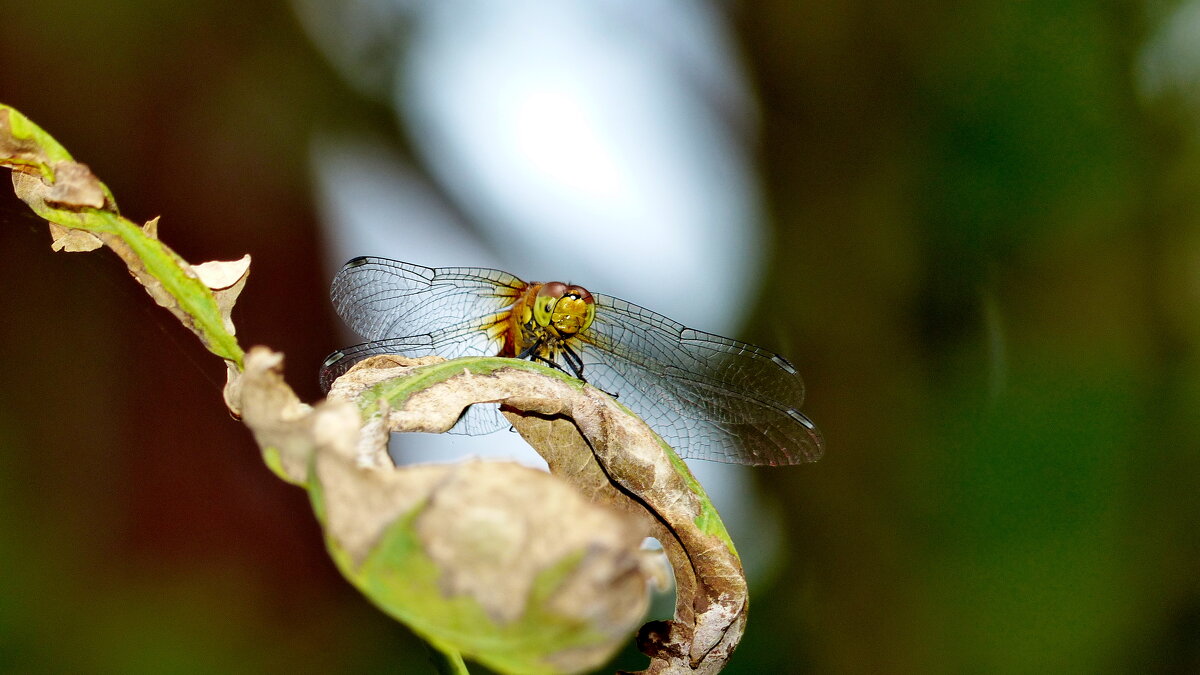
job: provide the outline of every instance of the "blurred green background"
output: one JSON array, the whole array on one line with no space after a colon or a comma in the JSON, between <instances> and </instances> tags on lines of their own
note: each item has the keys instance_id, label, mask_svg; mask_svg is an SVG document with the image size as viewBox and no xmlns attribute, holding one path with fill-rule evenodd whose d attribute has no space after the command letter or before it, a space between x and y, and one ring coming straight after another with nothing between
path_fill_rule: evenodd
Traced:
<instances>
[{"instance_id":1,"label":"blurred green background","mask_svg":"<svg viewBox=\"0 0 1200 675\"><path fill-rule=\"evenodd\" d=\"M1188 6L1161 2L925 3L920 6L776 1L723 6L760 109L755 161L770 218L768 283L743 337L794 354L811 392L806 410L827 435L828 455L817 465L753 473L758 490L781 507L784 540L772 574L753 588L751 622L729 673L1200 672L1200 359L1200 78L1200 63L1171 62L1171 43L1200 45L1200 20L1186 21ZM250 435L225 412L219 393L224 369L132 283L112 256L51 254L44 227L6 190L0 190L0 348L6 385L0 412L0 672L432 672L418 641L355 594L328 561L304 494L276 480L262 465ZM316 123L350 120L404 143L386 110L338 80L283 2L61 0L1 5L0 98L43 126L112 188L125 215L139 221L161 214L160 236L191 262L254 255L252 275L234 316L243 345L266 344L286 353L291 383L308 401L318 398L314 367L337 342L309 176L308 146Z\"/></svg>"}]
</instances>

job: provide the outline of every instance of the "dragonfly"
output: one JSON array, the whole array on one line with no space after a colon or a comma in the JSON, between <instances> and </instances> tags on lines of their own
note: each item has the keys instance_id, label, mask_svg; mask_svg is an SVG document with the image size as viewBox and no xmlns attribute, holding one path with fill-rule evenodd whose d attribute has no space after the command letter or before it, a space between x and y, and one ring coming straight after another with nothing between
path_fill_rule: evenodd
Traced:
<instances>
[{"instance_id":1,"label":"dragonfly","mask_svg":"<svg viewBox=\"0 0 1200 675\"><path fill-rule=\"evenodd\" d=\"M757 346L691 328L638 305L563 282L527 282L500 270L465 267L432 268L378 257L361 257L351 260L334 276L330 296L342 321L369 342L336 351L326 358L319 375L323 391L355 364L373 355L396 354L412 357L502 356L533 360L564 371L614 396L641 418L683 458L749 465L790 465L816 461L824 451L823 437L813 422L799 410L806 392L798 371L784 357ZM495 404L475 404L466 411L451 432L475 435L511 428Z\"/></svg>"}]
</instances>

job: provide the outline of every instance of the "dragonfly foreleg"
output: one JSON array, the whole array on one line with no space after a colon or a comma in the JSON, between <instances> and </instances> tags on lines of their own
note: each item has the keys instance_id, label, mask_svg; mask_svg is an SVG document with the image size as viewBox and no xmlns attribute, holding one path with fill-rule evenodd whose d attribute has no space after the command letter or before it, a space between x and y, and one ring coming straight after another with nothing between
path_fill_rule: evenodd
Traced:
<instances>
[{"instance_id":1,"label":"dragonfly foreleg","mask_svg":"<svg viewBox=\"0 0 1200 675\"><path fill-rule=\"evenodd\" d=\"M541 339L532 344L515 357L518 359L525 359L536 360L537 356L536 354L537 350L541 348L542 344Z\"/></svg>"},{"instance_id":2,"label":"dragonfly foreleg","mask_svg":"<svg viewBox=\"0 0 1200 675\"><path fill-rule=\"evenodd\" d=\"M587 381L583 374L583 364L579 355L574 352L569 345L563 343L562 348L563 359L571 369L576 377L582 381Z\"/></svg>"},{"instance_id":3,"label":"dragonfly foreleg","mask_svg":"<svg viewBox=\"0 0 1200 675\"><path fill-rule=\"evenodd\" d=\"M528 359L532 361L539 362L561 371L567 372L562 366L552 359L544 357L540 352L543 342L542 340L538 340L519 354L516 358L521 359Z\"/></svg>"}]
</instances>

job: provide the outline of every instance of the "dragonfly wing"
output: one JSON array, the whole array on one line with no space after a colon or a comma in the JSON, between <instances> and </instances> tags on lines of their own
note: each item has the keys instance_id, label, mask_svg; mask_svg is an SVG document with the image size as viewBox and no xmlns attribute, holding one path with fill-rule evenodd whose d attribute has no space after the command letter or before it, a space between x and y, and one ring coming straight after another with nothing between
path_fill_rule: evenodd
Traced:
<instances>
[{"instance_id":1,"label":"dragonfly wing","mask_svg":"<svg viewBox=\"0 0 1200 675\"><path fill-rule=\"evenodd\" d=\"M449 433L472 436L489 434L498 431L511 428L511 424L501 414L499 405L494 403L476 403L467 408Z\"/></svg>"},{"instance_id":2,"label":"dragonfly wing","mask_svg":"<svg viewBox=\"0 0 1200 675\"><path fill-rule=\"evenodd\" d=\"M436 336L439 332L467 325L483 326L491 318L512 306L526 284L519 279L502 271L480 268L431 268L381 258L361 257L348 262L335 276L331 289L331 297L338 314L351 329L369 340L427 335ZM442 345L432 344L436 350Z\"/></svg>"},{"instance_id":3,"label":"dragonfly wing","mask_svg":"<svg viewBox=\"0 0 1200 675\"><path fill-rule=\"evenodd\" d=\"M617 394L619 401L644 418L682 457L754 465L787 465L818 460L823 451L823 440L817 428L799 409L804 397L803 383L795 368L782 357L756 346L690 328L654 312L616 298L595 294L596 311L593 323L578 336L585 377L592 385Z\"/></svg>"},{"instance_id":4,"label":"dragonfly wing","mask_svg":"<svg viewBox=\"0 0 1200 675\"><path fill-rule=\"evenodd\" d=\"M502 322L525 284L514 276L497 270L477 268L431 268L381 258L361 257L348 262L336 275L332 285L331 294L337 312L352 329L371 341L335 352L326 359L320 374L322 389L327 390L334 380L359 361L373 355L398 354L413 357L436 355L448 358L499 354L503 346Z\"/></svg>"}]
</instances>

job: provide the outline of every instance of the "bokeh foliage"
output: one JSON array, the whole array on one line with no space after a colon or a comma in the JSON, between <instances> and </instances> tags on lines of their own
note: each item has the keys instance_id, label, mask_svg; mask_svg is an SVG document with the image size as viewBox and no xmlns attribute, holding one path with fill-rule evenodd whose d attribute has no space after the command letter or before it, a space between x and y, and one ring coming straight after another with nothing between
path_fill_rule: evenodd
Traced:
<instances>
[{"instance_id":1,"label":"bokeh foliage","mask_svg":"<svg viewBox=\"0 0 1200 675\"><path fill-rule=\"evenodd\" d=\"M829 439L828 455L816 466L758 473L762 491L780 504L786 527L783 558L754 598L748 633L728 672L1192 672L1200 668L1200 434L1194 421L1200 404L1200 143L1200 112L1184 97L1139 94L1137 56L1170 8L1157 3L935 3L901 7L808 1L738 3L730 14L761 104L760 168L774 224L769 301L743 336L793 354L809 384L811 413ZM179 327L165 323L117 266L51 255L41 227L0 190L2 347L9 386L0 414L0 567L11 582L0 585L0 670L350 671L427 668L416 640L360 600L331 567L303 499L262 469L249 436L222 411L219 370ZM173 3L66 1L5 6L6 53L0 72L0 97L37 121L104 177L135 221L163 214L162 235L192 261L254 253L256 269L236 316L243 343L267 342L288 354L290 373L317 362L336 343L307 185L305 147L315 119L351 117L373 125L384 116L337 83L281 3Z\"/></svg>"}]
</instances>

